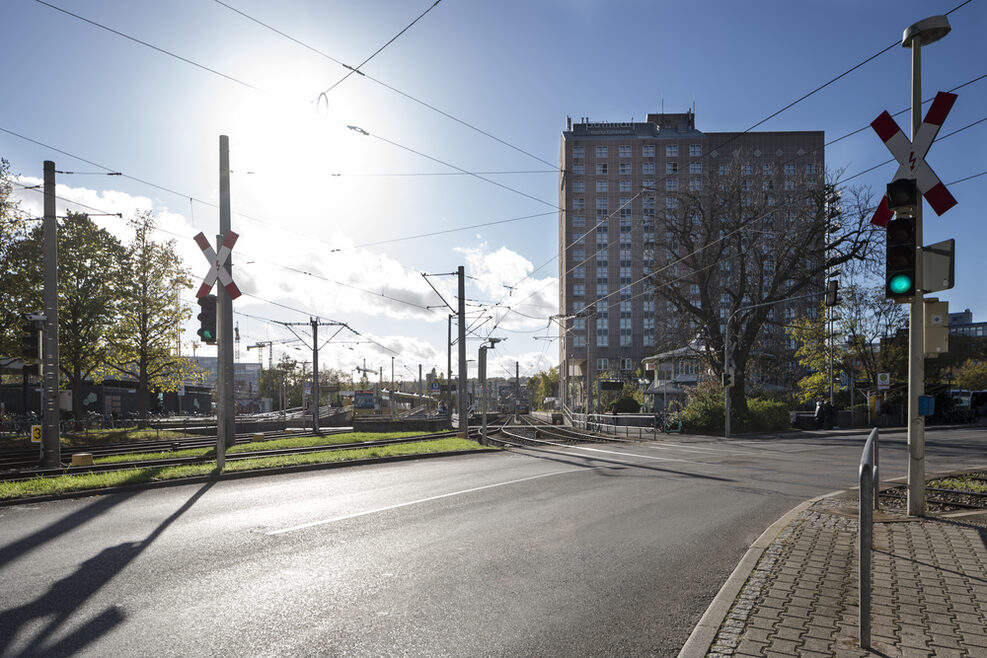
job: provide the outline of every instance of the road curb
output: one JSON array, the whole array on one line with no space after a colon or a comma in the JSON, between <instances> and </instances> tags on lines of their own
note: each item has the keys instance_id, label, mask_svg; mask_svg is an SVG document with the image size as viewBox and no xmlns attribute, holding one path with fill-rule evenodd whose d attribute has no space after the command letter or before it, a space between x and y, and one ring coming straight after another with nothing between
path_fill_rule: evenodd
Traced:
<instances>
[{"instance_id":1,"label":"road curb","mask_svg":"<svg viewBox=\"0 0 987 658\"><path fill-rule=\"evenodd\" d=\"M361 466L424 459L488 453L497 454L498 450L481 449L471 450L403 455L373 459L366 459L312 464L234 472L226 472L221 474L148 482L137 484L106 488L81 490L49 495L0 500L0 507L7 507L119 493L132 493L145 490L239 479L357 466Z\"/></svg>"},{"instance_id":2,"label":"road curb","mask_svg":"<svg viewBox=\"0 0 987 658\"><path fill-rule=\"evenodd\" d=\"M678 658L702 658L706 656L716 634L737 597L764 553L781 531L804 511L820 500L844 494L849 490L840 490L809 499L798 505L780 518L762 533L749 548L717 594L701 618L678 654Z\"/></svg>"}]
</instances>

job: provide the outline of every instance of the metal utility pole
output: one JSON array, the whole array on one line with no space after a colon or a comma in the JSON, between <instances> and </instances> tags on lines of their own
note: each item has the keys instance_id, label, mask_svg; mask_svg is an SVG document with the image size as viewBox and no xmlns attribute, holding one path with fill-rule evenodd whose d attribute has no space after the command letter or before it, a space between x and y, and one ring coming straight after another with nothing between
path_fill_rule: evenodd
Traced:
<instances>
[{"instance_id":1,"label":"metal utility pole","mask_svg":"<svg viewBox=\"0 0 987 658\"><path fill-rule=\"evenodd\" d=\"M395 385L395 376L394 371L395 357L391 356L391 378L390 382L389 405L390 414L392 421L395 415L395 393L394 389Z\"/></svg>"},{"instance_id":2,"label":"metal utility pole","mask_svg":"<svg viewBox=\"0 0 987 658\"><path fill-rule=\"evenodd\" d=\"M519 422L518 414L519 410L520 396L519 371L519 362L516 361L515 386L515 408L514 410L515 422Z\"/></svg>"},{"instance_id":3,"label":"metal utility pole","mask_svg":"<svg viewBox=\"0 0 987 658\"><path fill-rule=\"evenodd\" d=\"M587 427L589 422L589 414L594 413L593 406L593 381L595 378L595 365L596 323L596 308L595 305L588 308L586 313L587 331L587 343L586 347L587 361L586 384L586 406L585 413L586 415Z\"/></svg>"},{"instance_id":4,"label":"metal utility pole","mask_svg":"<svg viewBox=\"0 0 987 658\"><path fill-rule=\"evenodd\" d=\"M320 434L319 418L320 414L320 400L318 350L318 328L319 324L318 320L314 318L310 318L313 340L313 377L312 390L313 394L312 417L312 421L313 433Z\"/></svg>"},{"instance_id":5,"label":"metal utility pole","mask_svg":"<svg viewBox=\"0 0 987 658\"><path fill-rule=\"evenodd\" d=\"M480 399L482 418L481 445L487 445L487 398L486 375L487 353L487 349L494 349L496 344L502 340L498 338L488 338L489 345L485 344L480 346L478 354L478 377L480 384Z\"/></svg>"},{"instance_id":6,"label":"metal utility pole","mask_svg":"<svg viewBox=\"0 0 987 658\"><path fill-rule=\"evenodd\" d=\"M55 181L55 162L43 161L44 190L43 249L43 282L44 322L42 355L43 407L41 411L43 420L43 433L42 446L45 466L56 467L60 465L59 392L58 388L59 366L58 338L57 241L57 231Z\"/></svg>"},{"instance_id":7,"label":"metal utility pole","mask_svg":"<svg viewBox=\"0 0 987 658\"><path fill-rule=\"evenodd\" d=\"M217 381L216 389L217 409L217 466L220 471L225 467L225 449L235 444L234 359L234 339L232 305L232 300L224 285L217 287ZM222 134L219 139L219 195L219 234L217 238L216 248L218 252L231 228L230 172L229 157L229 137ZM231 257L220 265L232 275Z\"/></svg>"},{"instance_id":8,"label":"metal utility pole","mask_svg":"<svg viewBox=\"0 0 987 658\"><path fill-rule=\"evenodd\" d=\"M458 395L459 417L459 434L461 438L467 438L469 429L469 414L466 389L467 375L466 328L465 281L464 266L459 266L457 270L458 284L458 350L459 358Z\"/></svg>"},{"instance_id":9,"label":"metal utility pole","mask_svg":"<svg viewBox=\"0 0 987 658\"><path fill-rule=\"evenodd\" d=\"M455 315L448 315L447 330L448 337L447 342L447 359L446 382L446 393L445 397L446 405L446 415L451 427L452 407L452 373L451 369L452 365L452 320Z\"/></svg>"},{"instance_id":10,"label":"metal utility pole","mask_svg":"<svg viewBox=\"0 0 987 658\"><path fill-rule=\"evenodd\" d=\"M421 405L423 401L422 371L422 364L419 364L418 387L418 404ZM426 404L426 412L427 414L428 408Z\"/></svg>"},{"instance_id":11,"label":"metal utility pole","mask_svg":"<svg viewBox=\"0 0 987 658\"><path fill-rule=\"evenodd\" d=\"M923 258L922 199L917 200L914 222L917 254L915 270L916 292L910 303L909 326L908 415L908 444L909 448L907 506L909 516L925 516L925 422L919 411L919 397L924 394L924 364L925 308L924 295L921 287L923 280ZM933 16L910 26L904 31L902 46L912 49L911 68L911 140L913 145L922 122L921 111L921 47L932 43L944 37L951 29L946 16Z\"/></svg>"}]
</instances>

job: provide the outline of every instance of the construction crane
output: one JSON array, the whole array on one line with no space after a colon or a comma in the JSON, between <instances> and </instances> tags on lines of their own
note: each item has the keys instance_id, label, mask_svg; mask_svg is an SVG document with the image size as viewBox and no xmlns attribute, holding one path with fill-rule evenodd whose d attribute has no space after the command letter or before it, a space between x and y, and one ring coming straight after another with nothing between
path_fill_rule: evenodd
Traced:
<instances>
[{"instance_id":1,"label":"construction crane","mask_svg":"<svg viewBox=\"0 0 987 658\"><path fill-rule=\"evenodd\" d=\"M298 342L299 339L295 338L272 341L260 341L252 345L247 346L246 350L257 349L262 350L259 353L259 363L263 364L263 349L267 346L269 353L269 369L273 369L273 346L276 345Z\"/></svg>"}]
</instances>

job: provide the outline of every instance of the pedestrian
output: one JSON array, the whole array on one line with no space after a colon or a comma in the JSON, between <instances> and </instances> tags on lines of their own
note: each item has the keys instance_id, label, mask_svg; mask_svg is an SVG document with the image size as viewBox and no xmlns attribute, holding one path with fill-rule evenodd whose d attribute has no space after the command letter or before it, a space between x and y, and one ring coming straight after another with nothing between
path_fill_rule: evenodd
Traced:
<instances>
[{"instance_id":1,"label":"pedestrian","mask_svg":"<svg viewBox=\"0 0 987 658\"><path fill-rule=\"evenodd\" d=\"M830 401L826 401L824 405L824 410L825 424L827 429L833 429L836 424L836 410L834 406Z\"/></svg>"},{"instance_id":2,"label":"pedestrian","mask_svg":"<svg viewBox=\"0 0 987 658\"><path fill-rule=\"evenodd\" d=\"M822 400L816 400L816 406L814 415L816 423L816 427L819 431L824 428L824 421L825 423L824 415L825 411Z\"/></svg>"}]
</instances>

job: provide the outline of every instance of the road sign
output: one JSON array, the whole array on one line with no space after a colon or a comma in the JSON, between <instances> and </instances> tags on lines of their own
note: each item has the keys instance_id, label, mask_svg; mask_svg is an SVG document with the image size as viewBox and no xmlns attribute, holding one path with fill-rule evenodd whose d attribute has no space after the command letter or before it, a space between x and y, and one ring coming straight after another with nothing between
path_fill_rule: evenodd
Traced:
<instances>
[{"instance_id":1,"label":"road sign","mask_svg":"<svg viewBox=\"0 0 987 658\"><path fill-rule=\"evenodd\" d=\"M31 443L41 443L42 439L42 425L31 425Z\"/></svg>"},{"instance_id":2,"label":"road sign","mask_svg":"<svg viewBox=\"0 0 987 658\"><path fill-rule=\"evenodd\" d=\"M924 159L958 95L946 92L938 92L917 133L913 142L908 139L890 114L885 110L871 125L900 166L891 180L903 178L916 180L918 188L935 212L940 216L957 203L945 186ZM894 214L889 210L887 197L885 196L870 222L884 227Z\"/></svg>"},{"instance_id":3,"label":"road sign","mask_svg":"<svg viewBox=\"0 0 987 658\"><path fill-rule=\"evenodd\" d=\"M890 373L878 373L877 378L877 390L889 390L890 386Z\"/></svg>"},{"instance_id":4,"label":"road sign","mask_svg":"<svg viewBox=\"0 0 987 658\"><path fill-rule=\"evenodd\" d=\"M429 389L431 393L437 393L441 391L442 387L442 383L438 381L434 381L429 384Z\"/></svg>"},{"instance_id":5,"label":"road sign","mask_svg":"<svg viewBox=\"0 0 987 658\"><path fill-rule=\"evenodd\" d=\"M228 269L223 266L227 260L238 238L238 234L231 230L226 235L217 255L202 232L198 234L193 238L212 265L204 279L195 297L200 298L209 294L217 278L227 291L231 300L240 297L241 293L231 277Z\"/></svg>"}]
</instances>

